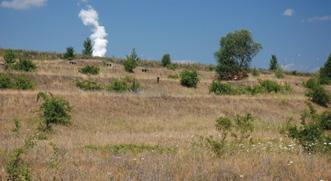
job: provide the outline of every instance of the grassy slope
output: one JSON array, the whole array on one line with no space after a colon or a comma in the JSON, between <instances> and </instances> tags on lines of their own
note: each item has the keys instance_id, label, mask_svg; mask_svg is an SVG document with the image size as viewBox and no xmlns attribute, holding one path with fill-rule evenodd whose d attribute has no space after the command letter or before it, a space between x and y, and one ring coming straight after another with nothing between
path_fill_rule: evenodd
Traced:
<instances>
[{"instance_id":1,"label":"grassy slope","mask_svg":"<svg viewBox=\"0 0 331 181\"><path fill-rule=\"evenodd\" d=\"M31 91L20 91L6 90L0 91L0 178L4 176L4 162L11 150L21 145L25 137L31 133L38 123L38 108L40 104L36 102L36 94L41 90L51 92L55 95L63 97L73 105L72 120L72 126L55 126L53 132L49 135L47 140L38 142L37 146L31 150L26 158L31 167L33 178L44 180L108 180L113 177L117 180L224 180L229 179L266 180L278 179L283 180L331 180L331 163L329 157L303 153L299 146L295 146L291 152L288 145L294 143L279 132L279 127L290 117L299 118L301 113L305 108L306 97L301 82L308 78L302 77L288 76L284 79L277 81L288 81L295 91L289 95L279 95L275 94L252 96L216 96L209 94L208 87L215 76L213 72L207 71L199 71L201 79L197 89L190 89L180 86L178 80L168 79L168 76L179 72L158 68L151 68L148 73L142 73L141 68L137 68L134 75L142 84L143 90L137 94L125 93L120 94L103 92L84 92L75 87L74 80L88 77L78 73L78 68L86 64L101 64L101 74L90 78L104 83L109 82L113 79L123 77L130 74L125 73L121 65L115 64L113 68L103 67L100 61L82 60L76 65L70 65L64 61L38 61L38 72L25 74L38 82L37 90ZM205 148L193 149L192 142L196 141L198 136L217 135L213 124L216 118L223 115L232 116L236 114L250 112L257 118L256 129L253 134L254 146L248 145L240 149L230 151L222 158L215 158ZM106 147L115 144L142 144L157 145L177 149L177 153L161 153L149 151L135 154L129 152L118 154L107 151ZM19 118L22 122L20 137L16 137L11 131L14 125L13 118ZM252 77L232 84L253 84L257 83L257 78ZM273 75L261 75L260 79L275 79ZM49 143L54 143L59 150L55 153ZM161 79L160 85L155 82L158 75ZM93 145L93 149L86 149L85 145ZM55 166L52 161L57 160ZM122 149L131 150L126 147Z\"/></svg>"}]
</instances>

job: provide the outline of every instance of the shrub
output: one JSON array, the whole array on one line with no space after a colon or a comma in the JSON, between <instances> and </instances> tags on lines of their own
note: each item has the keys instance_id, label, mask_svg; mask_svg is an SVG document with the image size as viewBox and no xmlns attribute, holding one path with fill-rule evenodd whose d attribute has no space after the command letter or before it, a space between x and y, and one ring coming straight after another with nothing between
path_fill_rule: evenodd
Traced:
<instances>
[{"instance_id":1,"label":"shrub","mask_svg":"<svg viewBox=\"0 0 331 181\"><path fill-rule=\"evenodd\" d=\"M176 70L177 66L177 64L170 64L166 66L168 69L172 70Z\"/></svg>"},{"instance_id":2,"label":"shrub","mask_svg":"<svg viewBox=\"0 0 331 181\"><path fill-rule=\"evenodd\" d=\"M254 118L251 114L246 114L244 115L237 115L235 119L234 118L234 122L236 126L237 134L233 134L237 137L239 137L239 141L242 142L244 139L248 139L253 131L254 130L254 126L253 123L255 119ZM239 133L239 136L238 135Z\"/></svg>"},{"instance_id":3,"label":"shrub","mask_svg":"<svg viewBox=\"0 0 331 181\"><path fill-rule=\"evenodd\" d=\"M15 81L15 88L18 89L24 90L33 89L34 87L34 82L29 79L25 77L17 77Z\"/></svg>"},{"instance_id":4,"label":"shrub","mask_svg":"<svg viewBox=\"0 0 331 181\"><path fill-rule=\"evenodd\" d=\"M64 58L70 60L71 60L75 58L75 52L73 47L69 47L65 50L67 51L64 53Z\"/></svg>"},{"instance_id":5,"label":"shrub","mask_svg":"<svg viewBox=\"0 0 331 181\"><path fill-rule=\"evenodd\" d=\"M329 111L327 111L323 113L322 114L320 118L320 122L321 128L327 130L331 130L331 112Z\"/></svg>"},{"instance_id":6,"label":"shrub","mask_svg":"<svg viewBox=\"0 0 331 181\"><path fill-rule=\"evenodd\" d=\"M165 67L171 64L171 59L170 54L165 54L162 58L161 62L163 67Z\"/></svg>"},{"instance_id":7,"label":"shrub","mask_svg":"<svg viewBox=\"0 0 331 181\"><path fill-rule=\"evenodd\" d=\"M322 68L320 70L320 80L322 84L331 84L331 53L328 57L328 58L326 62Z\"/></svg>"},{"instance_id":8,"label":"shrub","mask_svg":"<svg viewBox=\"0 0 331 181\"><path fill-rule=\"evenodd\" d=\"M89 91L100 90L102 89L102 86L96 82L88 80L86 80L78 81L80 80L76 81L76 86L83 90Z\"/></svg>"},{"instance_id":9,"label":"shrub","mask_svg":"<svg viewBox=\"0 0 331 181\"><path fill-rule=\"evenodd\" d=\"M251 71L252 75L256 77L260 75L260 73L258 69L257 68L253 68Z\"/></svg>"},{"instance_id":10,"label":"shrub","mask_svg":"<svg viewBox=\"0 0 331 181\"><path fill-rule=\"evenodd\" d=\"M7 66L8 65L13 64L15 62L15 58L16 58L15 54L13 50L7 50L4 55L4 59Z\"/></svg>"},{"instance_id":11,"label":"shrub","mask_svg":"<svg viewBox=\"0 0 331 181\"><path fill-rule=\"evenodd\" d=\"M216 122L215 126L217 131L221 133L221 139L223 143L231 131L233 126L233 124L231 120L232 119L230 119L226 117L221 117L217 119Z\"/></svg>"},{"instance_id":12,"label":"shrub","mask_svg":"<svg viewBox=\"0 0 331 181\"><path fill-rule=\"evenodd\" d=\"M37 67L36 66L31 60L25 59L20 59L19 62L15 63L13 66L14 69L17 70L21 71L30 72L34 71Z\"/></svg>"},{"instance_id":13,"label":"shrub","mask_svg":"<svg viewBox=\"0 0 331 181\"><path fill-rule=\"evenodd\" d=\"M304 83L304 86L309 89L315 89L320 87L321 86L319 80L315 78L311 78L307 80L308 81Z\"/></svg>"},{"instance_id":14,"label":"shrub","mask_svg":"<svg viewBox=\"0 0 331 181\"><path fill-rule=\"evenodd\" d=\"M133 79L133 80L129 82L129 86L128 87L129 91L136 92L138 92L141 87L140 83L135 79Z\"/></svg>"},{"instance_id":15,"label":"shrub","mask_svg":"<svg viewBox=\"0 0 331 181\"><path fill-rule=\"evenodd\" d=\"M273 70L275 70L279 67L276 55L272 55L272 57L270 61L270 63L269 70L275 71Z\"/></svg>"},{"instance_id":16,"label":"shrub","mask_svg":"<svg viewBox=\"0 0 331 181\"><path fill-rule=\"evenodd\" d=\"M92 47L92 42L90 38L88 38L84 41L83 46L84 48L82 52L83 56L87 57L91 57L93 52Z\"/></svg>"},{"instance_id":17,"label":"shrub","mask_svg":"<svg viewBox=\"0 0 331 181\"><path fill-rule=\"evenodd\" d=\"M8 89L13 87L13 83L8 75L1 73L0 74L0 89Z\"/></svg>"},{"instance_id":18,"label":"shrub","mask_svg":"<svg viewBox=\"0 0 331 181\"><path fill-rule=\"evenodd\" d=\"M197 87L197 83L199 82L198 74L196 70L185 70L180 73L180 81L181 85L182 85L186 87L192 87L196 88Z\"/></svg>"},{"instance_id":19,"label":"shrub","mask_svg":"<svg viewBox=\"0 0 331 181\"><path fill-rule=\"evenodd\" d=\"M85 66L78 71L81 73L86 74L95 75L99 74L100 68L92 65L87 65Z\"/></svg>"},{"instance_id":20,"label":"shrub","mask_svg":"<svg viewBox=\"0 0 331 181\"><path fill-rule=\"evenodd\" d=\"M51 94L47 95L49 94L43 92L39 92L37 96L37 100L41 99L42 98L44 102L42 104L40 108L40 110L42 114L42 118L44 125L44 129L49 129L51 124L66 124L70 123L70 121L71 117L69 113L70 113L72 108L69 103L69 102L61 98L51 96L53 95Z\"/></svg>"},{"instance_id":21,"label":"shrub","mask_svg":"<svg viewBox=\"0 0 331 181\"><path fill-rule=\"evenodd\" d=\"M280 86L277 82L270 80L263 80L259 82L260 86L267 92L269 93L273 92L277 93L281 91L282 89L281 84Z\"/></svg>"},{"instance_id":22,"label":"shrub","mask_svg":"<svg viewBox=\"0 0 331 181\"><path fill-rule=\"evenodd\" d=\"M107 86L107 90L110 91L120 92L124 92L128 90L128 87L127 82L126 82L122 80L116 79L117 80L113 80L109 86Z\"/></svg>"},{"instance_id":23,"label":"shrub","mask_svg":"<svg viewBox=\"0 0 331 181\"><path fill-rule=\"evenodd\" d=\"M220 81L214 80L210 86L209 88L209 92L213 92L214 93L217 95L235 95L237 92L235 88L233 88L230 84L226 83L221 83Z\"/></svg>"},{"instance_id":24,"label":"shrub","mask_svg":"<svg viewBox=\"0 0 331 181\"><path fill-rule=\"evenodd\" d=\"M284 74L282 69L283 68L279 67L275 70L274 69L274 73L276 77L276 78L280 79L284 78Z\"/></svg>"},{"instance_id":25,"label":"shrub","mask_svg":"<svg viewBox=\"0 0 331 181\"><path fill-rule=\"evenodd\" d=\"M31 179L29 168L27 164L22 160L23 149L16 149L10 156L8 161L6 163L5 168L7 175L7 180L12 181L30 181Z\"/></svg>"},{"instance_id":26,"label":"shrub","mask_svg":"<svg viewBox=\"0 0 331 181\"><path fill-rule=\"evenodd\" d=\"M328 92L321 86L318 87L313 89L312 89L308 91L307 96L311 98L311 101L321 106L328 107L328 105L330 102L330 96Z\"/></svg>"},{"instance_id":27,"label":"shrub","mask_svg":"<svg viewBox=\"0 0 331 181\"><path fill-rule=\"evenodd\" d=\"M135 69L138 65L139 60L140 60L137 54L136 53L135 49L133 49L130 55L127 56L125 62L124 60L123 65L125 69L125 71L132 73L133 73L133 69Z\"/></svg>"}]
</instances>

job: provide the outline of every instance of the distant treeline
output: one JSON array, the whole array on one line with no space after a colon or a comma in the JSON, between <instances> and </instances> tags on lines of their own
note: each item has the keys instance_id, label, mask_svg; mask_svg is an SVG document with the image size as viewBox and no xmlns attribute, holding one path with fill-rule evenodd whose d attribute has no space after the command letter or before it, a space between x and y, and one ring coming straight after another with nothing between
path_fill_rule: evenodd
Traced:
<instances>
[{"instance_id":1,"label":"distant treeline","mask_svg":"<svg viewBox=\"0 0 331 181\"><path fill-rule=\"evenodd\" d=\"M64 59L63 54L64 53L54 52L46 52L30 50L14 49L8 49L0 48L0 57L3 57L6 51L9 50L15 51L14 52L17 57L19 57L34 60L53 60ZM211 71L215 70L216 66L216 65L209 64L191 63L172 63L175 64L177 68L189 69L204 70ZM161 61L157 60L148 60L142 59L139 63L140 66L149 67L162 67L162 65ZM93 57L93 59L97 59L105 61L109 61L115 63L123 64L125 60L125 58L113 57ZM301 76L309 76L312 74L307 72L289 71L285 71L284 74L289 74ZM265 69L259 69L262 74L267 74L271 73L269 70ZM76 54L76 59L87 59L81 54Z\"/></svg>"}]
</instances>

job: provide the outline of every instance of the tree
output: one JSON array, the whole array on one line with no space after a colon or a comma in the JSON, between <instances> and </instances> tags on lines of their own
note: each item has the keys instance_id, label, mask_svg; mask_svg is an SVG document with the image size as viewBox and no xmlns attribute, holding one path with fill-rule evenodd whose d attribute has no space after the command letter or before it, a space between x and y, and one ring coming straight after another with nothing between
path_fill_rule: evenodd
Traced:
<instances>
[{"instance_id":1,"label":"tree","mask_svg":"<svg viewBox=\"0 0 331 181\"><path fill-rule=\"evenodd\" d=\"M170 54L167 54L163 55L161 62L163 67L166 67L171 64L171 59Z\"/></svg>"},{"instance_id":2,"label":"tree","mask_svg":"<svg viewBox=\"0 0 331 181\"><path fill-rule=\"evenodd\" d=\"M13 50L7 50L5 53L4 58L6 65L9 65L14 63L15 62L15 58L16 58L15 54Z\"/></svg>"},{"instance_id":3,"label":"tree","mask_svg":"<svg viewBox=\"0 0 331 181\"><path fill-rule=\"evenodd\" d=\"M277 70L278 66L279 67L276 55L272 55L272 57L270 61L270 65L269 70L273 70L271 71Z\"/></svg>"},{"instance_id":4,"label":"tree","mask_svg":"<svg viewBox=\"0 0 331 181\"><path fill-rule=\"evenodd\" d=\"M198 81L199 83L199 79L198 74L196 70L185 70L180 73L180 82L182 86L183 84L183 86L191 88L191 87L196 88L197 86Z\"/></svg>"},{"instance_id":5,"label":"tree","mask_svg":"<svg viewBox=\"0 0 331 181\"><path fill-rule=\"evenodd\" d=\"M90 38L87 38L84 42L83 47L84 45L84 48L82 52L83 55L87 57L91 57L93 52L92 47L92 42Z\"/></svg>"},{"instance_id":6,"label":"tree","mask_svg":"<svg viewBox=\"0 0 331 181\"><path fill-rule=\"evenodd\" d=\"M321 84L331 84L331 53L328 58L326 64L325 62L324 67L323 66L320 70L320 80Z\"/></svg>"},{"instance_id":7,"label":"tree","mask_svg":"<svg viewBox=\"0 0 331 181\"><path fill-rule=\"evenodd\" d=\"M70 60L74 59L75 57L74 48L72 47L68 47L66 50L65 55L64 53L64 58Z\"/></svg>"},{"instance_id":8,"label":"tree","mask_svg":"<svg viewBox=\"0 0 331 181\"><path fill-rule=\"evenodd\" d=\"M124 67L127 72L133 73L133 69L137 67L138 65L139 60L140 60L135 50L136 49L133 49L130 54L130 55L127 56L125 61L123 63Z\"/></svg>"},{"instance_id":9,"label":"tree","mask_svg":"<svg viewBox=\"0 0 331 181\"><path fill-rule=\"evenodd\" d=\"M254 56L263 48L259 43L254 42L251 33L247 30L240 30L228 34L224 37L221 38L220 45L221 47L218 52L215 53L218 63L216 70L220 79L227 80L236 79L240 79L247 76L247 72L251 61Z\"/></svg>"}]
</instances>

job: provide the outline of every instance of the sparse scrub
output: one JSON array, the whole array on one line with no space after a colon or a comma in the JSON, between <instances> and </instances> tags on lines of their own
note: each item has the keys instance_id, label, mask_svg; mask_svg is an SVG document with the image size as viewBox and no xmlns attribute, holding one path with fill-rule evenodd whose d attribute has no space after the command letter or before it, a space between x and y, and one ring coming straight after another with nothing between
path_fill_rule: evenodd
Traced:
<instances>
[{"instance_id":1,"label":"sparse scrub","mask_svg":"<svg viewBox=\"0 0 331 181\"><path fill-rule=\"evenodd\" d=\"M94 81L88 80L81 80L83 81L77 80L76 82L76 86L83 90L90 91L101 90L103 88L102 85L101 85Z\"/></svg>"},{"instance_id":2,"label":"sparse scrub","mask_svg":"<svg viewBox=\"0 0 331 181\"><path fill-rule=\"evenodd\" d=\"M5 167L7 175L7 180L10 181L31 181L30 170L28 166L24 161L22 158L23 150L24 149L16 149L10 155Z\"/></svg>"},{"instance_id":3,"label":"sparse scrub","mask_svg":"<svg viewBox=\"0 0 331 181\"><path fill-rule=\"evenodd\" d=\"M44 92L39 92L37 96L38 101L41 97L44 101L40 107L40 110L42 114L43 125L46 130L50 128L51 124L66 124L70 123L70 119L71 119L70 113L72 108L69 103L69 102L61 98L55 97L51 94L48 94Z\"/></svg>"},{"instance_id":4,"label":"sparse scrub","mask_svg":"<svg viewBox=\"0 0 331 181\"><path fill-rule=\"evenodd\" d=\"M13 83L9 76L6 74L0 73L0 89L8 89L13 87Z\"/></svg>"},{"instance_id":5,"label":"sparse scrub","mask_svg":"<svg viewBox=\"0 0 331 181\"><path fill-rule=\"evenodd\" d=\"M284 73L281 67L280 66L278 67L274 70L275 77L279 79L283 79L284 77Z\"/></svg>"},{"instance_id":6,"label":"sparse scrub","mask_svg":"<svg viewBox=\"0 0 331 181\"><path fill-rule=\"evenodd\" d=\"M35 82L23 76L21 76L11 77L7 74L0 73L0 89L16 89L25 90L34 89L35 86Z\"/></svg>"},{"instance_id":7,"label":"sparse scrub","mask_svg":"<svg viewBox=\"0 0 331 181\"><path fill-rule=\"evenodd\" d=\"M5 52L4 57L5 63L8 67L9 66L14 63L15 63L15 60L16 56L13 50L8 50L6 51Z\"/></svg>"},{"instance_id":8,"label":"sparse scrub","mask_svg":"<svg viewBox=\"0 0 331 181\"><path fill-rule=\"evenodd\" d=\"M99 74L100 70L100 68L92 65L87 65L85 66L79 70L80 73L85 74L91 75L95 75Z\"/></svg>"},{"instance_id":9,"label":"sparse scrub","mask_svg":"<svg viewBox=\"0 0 331 181\"><path fill-rule=\"evenodd\" d=\"M234 95L238 93L238 91L229 84L227 83L223 83L219 81L215 80L214 80L210 86L209 89L209 91L215 93L217 95Z\"/></svg>"},{"instance_id":10,"label":"sparse scrub","mask_svg":"<svg viewBox=\"0 0 331 181\"><path fill-rule=\"evenodd\" d=\"M36 70L37 67L31 60L27 59L20 59L17 63L13 64L12 63L12 68L16 70L28 72L32 72L32 71Z\"/></svg>"},{"instance_id":11,"label":"sparse scrub","mask_svg":"<svg viewBox=\"0 0 331 181\"><path fill-rule=\"evenodd\" d=\"M124 81L119 79L115 79L117 80L113 80L110 85L107 86L107 90L109 91L120 92L124 92L128 90L128 87L127 82Z\"/></svg>"},{"instance_id":12,"label":"sparse scrub","mask_svg":"<svg viewBox=\"0 0 331 181\"><path fill-rule=\"evenodd\" d=\"M34 89L35 85L35 83L31 80L25 77L21 76L19 77L17 77L15 81L15 87L16 89L27 90Z\"/></svg>"},{"instance_id":13,"label":"sparse scrub","mask_svg":"<svg viewBox=\"0 0 331 181\"><path fill-rule=\"evenodd\" d=\"M197 86L198 81L199 83L199 79L198 74L196 70L185 70L180 73L180 82L182 86L183 84L183 86L191 88L191 87L196 88Z\"/></svg>"}]
</instances>

